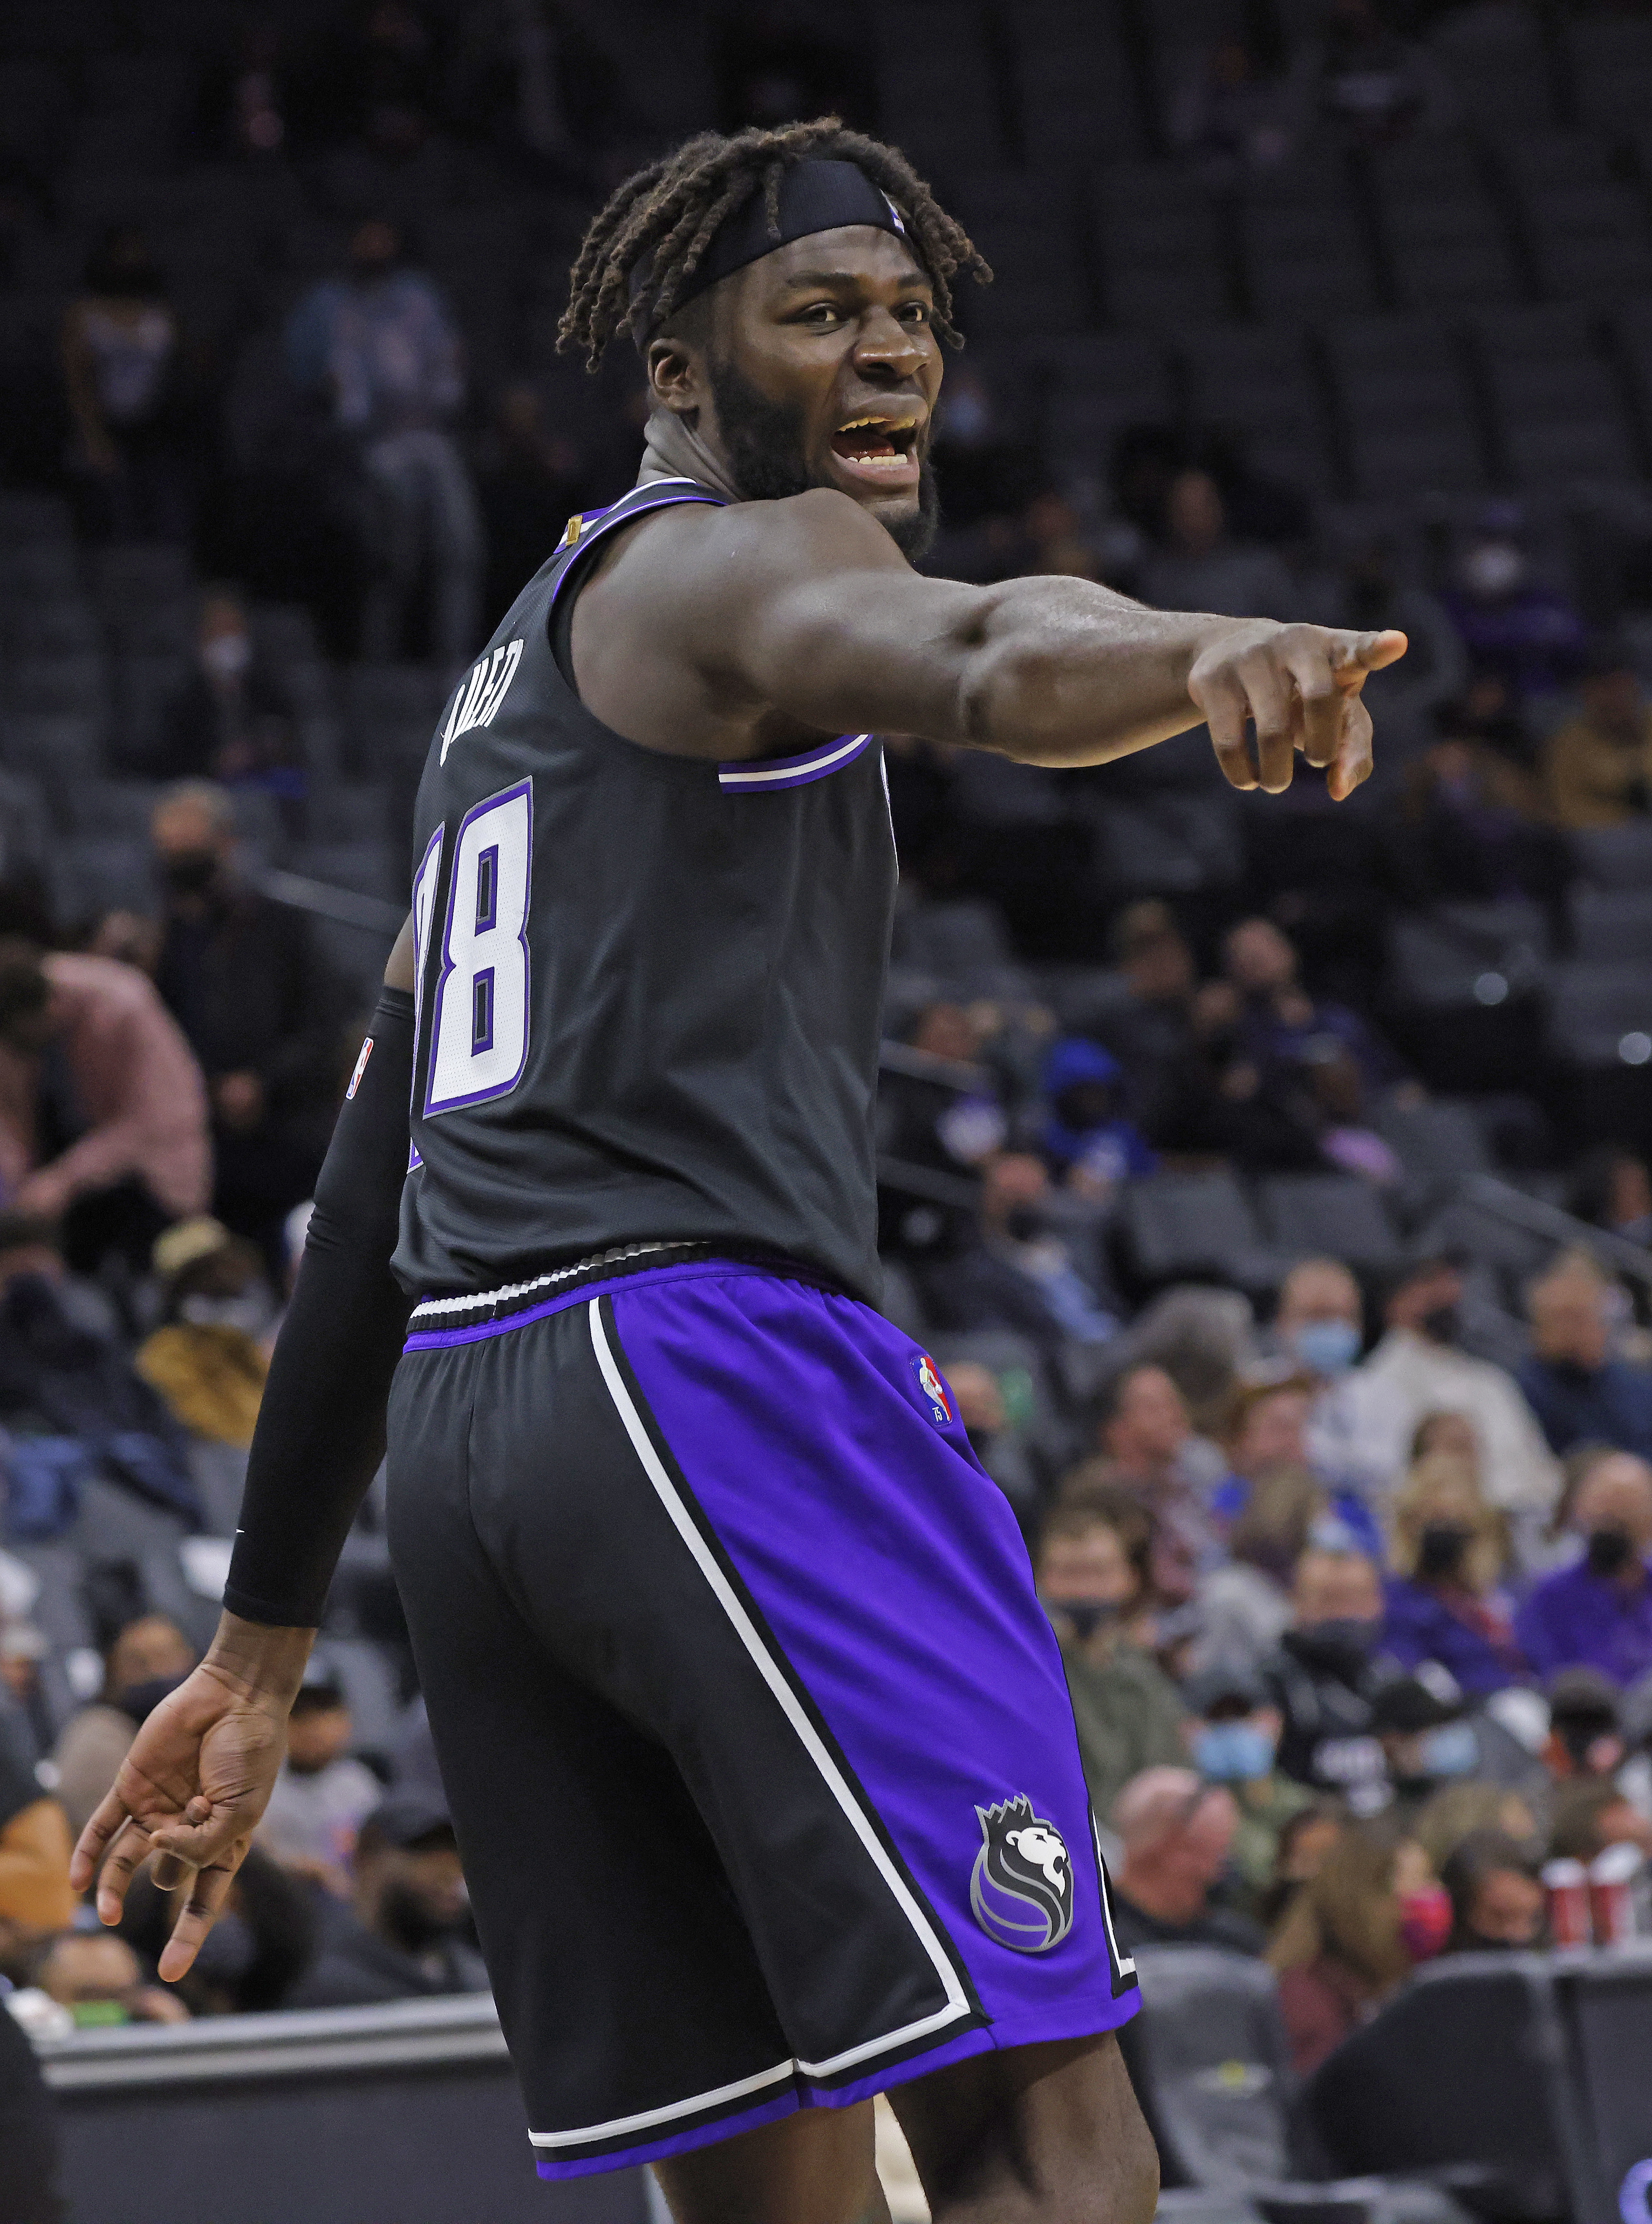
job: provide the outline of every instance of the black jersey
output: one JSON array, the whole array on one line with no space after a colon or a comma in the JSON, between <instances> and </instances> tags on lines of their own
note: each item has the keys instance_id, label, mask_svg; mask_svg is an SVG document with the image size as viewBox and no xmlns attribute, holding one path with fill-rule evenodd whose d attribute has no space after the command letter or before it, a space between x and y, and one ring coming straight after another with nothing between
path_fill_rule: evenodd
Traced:
<instances>
[{"instance_id":1,"label":"black jersey","mask_svg":"<svg viewBox=\"0 0 1652 2224\"><path fill-rule=\"evenodd\" d=\"M451 701L434 740L416 803L413 894L419 1019L412 1113L413 1148L394 1271L416 1294L492 1292L619 1246L706 1242L798 1260L857 1295L879 1295L872 1113L896 872L881 751L873 736L842 736L788 758L724 764L670 755L621 738L585 708L557 666L549 622L558 591L576 588L590 550L613 529L655 508L720 499L690 479L645 482L611 509L572 521L564 544L526 588Z\"/></svg>"}]
</instances>

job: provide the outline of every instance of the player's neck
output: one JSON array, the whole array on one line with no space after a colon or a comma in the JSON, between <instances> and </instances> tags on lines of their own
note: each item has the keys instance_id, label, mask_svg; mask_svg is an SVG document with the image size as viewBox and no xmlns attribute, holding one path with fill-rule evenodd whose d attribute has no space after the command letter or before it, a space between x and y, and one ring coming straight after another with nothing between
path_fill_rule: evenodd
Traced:
<instances>
[{"instance_id":1,"label":"player's neck","mask_svg":"<svg viewBox=\"0 0 1652 2224\"><path fill-rule=\"evenodd\" d=\"M726 465L694 428L672 412L657 408L651 414L645 429L645 450L639 473L639 484L661 477L688 477L734 502L741 499Z\"/></svg>"}]
</instances>

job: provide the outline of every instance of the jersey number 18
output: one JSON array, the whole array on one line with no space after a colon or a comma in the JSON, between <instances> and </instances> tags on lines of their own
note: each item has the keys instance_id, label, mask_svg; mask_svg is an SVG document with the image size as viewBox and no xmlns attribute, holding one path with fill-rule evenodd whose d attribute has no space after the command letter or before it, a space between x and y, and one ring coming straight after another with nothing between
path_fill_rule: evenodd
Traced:
<instances>
[{"instance_id":1,"label":"jersey number 18","mask_svg":"<svg viewBox=\"0 0 1652 2224\"><path fill-rule=\"evenodd\" d=\"M532 874L532 782L524 780L471 807L457 827L439 947L439 968L432 992L423 1116L429 1117L506 1096L521 1078L528 1050L530 962L526 932ZM445 825L431 839L414 881L413 900L421 1048L424 1040L422 1005L426 960L447 834Z\"/></svg>"}]
</instances>

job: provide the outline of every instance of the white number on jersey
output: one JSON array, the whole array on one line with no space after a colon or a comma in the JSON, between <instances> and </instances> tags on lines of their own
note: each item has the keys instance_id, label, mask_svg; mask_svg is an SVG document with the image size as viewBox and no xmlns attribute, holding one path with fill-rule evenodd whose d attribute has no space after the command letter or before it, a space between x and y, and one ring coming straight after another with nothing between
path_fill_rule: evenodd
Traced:
<instances>
[{"instance_id":1,"label":"white number on jersey","mask_svg":"<svg viewBox=\"0 0 1652 2224\"><path fill-rule=\"evenodd\" d=\"M455 850L430 1027L431 1045L424 1112L426 1117L506 1096L521 1078L529 1045L529 961L526 934L532 868L532 782L524 780L473 807L460 825ZM426 854L413 889L419 978L440 851L438 837Z\"/></svg>"}]
</instances>

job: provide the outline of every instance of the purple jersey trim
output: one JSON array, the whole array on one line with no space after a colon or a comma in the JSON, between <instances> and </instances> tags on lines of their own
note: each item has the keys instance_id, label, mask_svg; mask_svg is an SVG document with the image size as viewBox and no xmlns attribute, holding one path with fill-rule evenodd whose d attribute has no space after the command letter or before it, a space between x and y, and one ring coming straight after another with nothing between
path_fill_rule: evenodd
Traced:
<instances>
[{"instance_id":1,"label":"purple jersey trim","mask_svg":"<svg viewBox=\"0 0 1652 2224\"><path fill-rule=\"evenodd\" d=\"M661 490L656 499L634 501L630 494L602 511L581 514L582 524L590 517L598 521L583 532L568 553L580 558L614 527L668 507L695 503L720 507L727 506L722 498L691 481L673 479L658 483ZM545 607L547 623L557 598L577 565L565 563L553 586ZM632 490L633 496L644 493L644 485Z\"/></svg>"},{"instance_id":2,"label":"purple jersey trim","mask_svg":"<svg viewBox=\"0 0 1652 2224\"><path fill-rule=\"evenodd\" d=\"M873 742L874 736L870 733L839 737L836 741L785 759L753 761L719 764L718 783L726 793L763 793L795 787L826 777L855 761Z\"/></svg>"},{"instance_id":3,"label":"purple jersey trim","mask_svg":"<svg viewBox=\"0 0 1652 2224\"><path fill-rule=\"evenodd\" d=\"M645 1268L596 1280L577 1282L570 1288L506 1317L446 1330L420 1330L409 1335L403 1348L407 1352L468 1344L512 1331L559 1311L646 1279L651 1284L697 1277L748 1273L756 1270L736 1261L702 1260Z\"/></svg>"}]
</instances>

